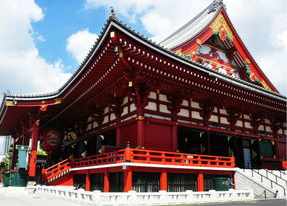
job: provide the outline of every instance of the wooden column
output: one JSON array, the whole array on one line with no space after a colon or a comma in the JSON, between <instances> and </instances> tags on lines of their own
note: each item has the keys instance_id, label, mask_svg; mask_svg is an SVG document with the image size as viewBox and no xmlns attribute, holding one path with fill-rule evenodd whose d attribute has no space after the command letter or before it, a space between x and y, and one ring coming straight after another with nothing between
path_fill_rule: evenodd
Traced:
<instances>
[{"instance_id":1,"label":"wooden column","mask_svg":"<svg viewBox=\"0 0 287 206\"><path fill-rule=\"evenodd\" d=\"M168 100L172 103L168 106L168 110L171 112L172 118L171 116L172 122L172 133L171 137L172 145L172 151L176 152L178 148L178 132L177 119L177 115L180 110L180 107L182 103L183 95L182 96L180 90L177 95L172 95L168 96Z\"/></svg>"},{"instance_id":2,"label":"wooden column","mask_svg":"<svg viewBox=\"0 0 287 206\"><path fill-rule=\"evenodd\" d=\"M110 192L110 188L109 175L107 171L105 172L104 173L104 177L103 180L104 178L103 192Z\"/></svg>"},{"instance_id":3,"label":"wooden column","mask_svg":"<svg viewBox=\"0 0 287 206\"><path fill-rule=\"evenodd\" d=\"M279 148L279 139L278 130L280 129L281 123L279 122L275 119L271 119L271 124L273 135L273 142L272 140L273 147L275 151L274 150L275 159L279 159L279 153L280 155ZM284 121L283 119L282 123Z\"/></svg>"},{"instance_id":4,"label":"wooden column","mask_svg":"<svg viewBox=\"0 0 287 206\"><path fill-rule=\"evenodd\" d=\"M39 120L37 120L33 123L32 127L31 132L32 141L30 157L29 162L29 168L28 173L29 177L35 177L36 175L36 170L37 152L37 146L39 131Z\"/></svg>"},{"instance_id":5,"label":"wooden column","mask_svg":"<svg viewBox=\"0 0 287 206\"><path fill-rule=\"evenodd\" d=\"M211 154L211 150L210 137L210 133L211 132L207 131L207 154Z\"/></svg>"},{"instance_id":6,"label":"wooden column","mask_svg":"<svg viewBox=\"0 0 287 206\"><path fill-rule=\"evenodd\" d=\"M91 191L91 178L90 174L86 174L85 181L85 190L87 191Z\"/></svg>"},{"instance_id":7,"label":"wooden column","mask_svg":"<svg viewBox=\"0 0 287 206\"><path fill-rule=\"evenodd\" d=\"M114 96L111 101L112 101L111 108L114 113L115 113L116 119L116 146L120 146L121 136L121 128L120 130L121 121L122 107L121 107L123 100L123 98L116 95L116 93L118 92L114 91Z\"/></svg>"},{"instance_id":8,"label":"wooden column","mask_svg":"<svg viewBox=\"0 0 287 206\"><path fill-rule=\"evenodd\" d=\"M121 130L119 124L120 124L117 120L116 133L116 146L119 147L120 146L121 136Z\"/></svg>"},{"instance_id":9,"label":"wooden column","mask_svg":"<svg viewBox=\"0 0 287 206\"><path fill-rule=\"evenodd\" d=\"M124 170L124 192L128 192L132 190L132 171L129 167L128 169Z\"/></svg>"},{"instance_id":10,"label":"wooden column","mask_svg":"<svg viewBox=\"0 0 287 206\"><path fill-rule=\"evenodd\" d=\"M204 177L203 173L198 173L197 180L197 191L200 192L204 191Z\"/></svg>"},{"instance_id":11,"label":"wooden column","mask_svg":"<svg viewBox=\"0 0 287 206\"><path fill-rule=\"evenodd\" d=\"M144 108L147 104L147 97L149 93L149 91L147 85L144 83L138 83L134 86L133 90L132 95L134 99L137 111L137 146L143 146L144 144L144 138L145 134L144 131L145 125L144 112Z\"/></svg>"},{"instance_id":12,"label":"wooden column","mask_svg":"<svg viewBox=\"0 0 287 206\"><path fill-rule=\"evenodd\" d=\"M168 181L167 172L165 171L161 171L160 176L160 190L163 191L167 191L168 189Z\"/></svg>"},{"instance_id":13,"label":"wooden column","mask_svg":"<svg viewBox=\"0 0 287 206\"><path fill-rule=\"evenodd\" d=\"M178 148L178 130L177 123L178 122L174 121L172 123L172 151L176 152Z\"/></svg>"},{"instance_id":14,"label":"wooden column","mask_svg":"<svg viewBox=\"0 0 287 206\"><path fill-rule=\"evenodd\" d=\"M140 115L137 118L137 145L139 146L143 146L144 144L144 116Z\"/></svg>"}]
</instances>

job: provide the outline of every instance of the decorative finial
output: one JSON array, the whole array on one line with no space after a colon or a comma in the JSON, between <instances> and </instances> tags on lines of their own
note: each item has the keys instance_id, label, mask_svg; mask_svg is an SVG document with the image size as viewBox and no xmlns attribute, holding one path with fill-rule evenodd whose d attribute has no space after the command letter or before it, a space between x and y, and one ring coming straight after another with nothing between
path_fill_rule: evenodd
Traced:
<instances>
[{"instance_id":1,"label":"decorative finial","mask_svg":"<svg viewBox=\"0 0 287 206\"><path fill-rule=\"evenodd\" d=\"M225 6L223 2L223 0L214 0L209 7L209 13L216 11L217 9L223 6Z\"/></svg>"},{"instance_id":2,"label":"decorative finial","mask_svg":"<svg viewBox=\"0 0 287 206\"><path fill-rule=\"evenodd\" d=\"M110 18L116 19L116 16L114 8L111 6L110 9Z\"/></svg>"}]
</instances>

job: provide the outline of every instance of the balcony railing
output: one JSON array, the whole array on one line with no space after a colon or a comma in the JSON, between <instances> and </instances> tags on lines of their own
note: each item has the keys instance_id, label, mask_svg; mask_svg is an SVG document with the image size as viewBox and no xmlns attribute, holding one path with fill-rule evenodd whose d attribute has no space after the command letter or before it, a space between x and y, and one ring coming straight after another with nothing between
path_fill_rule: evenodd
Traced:
<instances>
[{"instance_id":1,"label":"balcony railing","mask_svg":"<svg viewBox=\"0 0 287 206\"><path fill-rule=\"evenodd\" d=\"M42 170L42 173L43 179L47 181L57 177L60 177L68 173L70 168L71 168L70 164L70 160L68 159L65 160L60 162L52 166Z\"/></svg>"},{"instance_id":2,"label":"balcony railing","mask_svg":"<svg viewBox=\"0 0 287 206\"><path fill-rule=\"evenodd\" d=\"M113 152L105 153L84 158L77 159L71 160L67 159L52 166L46 169L43 169L42 172L44 180L49 181L53 181L69 173L71 168L77 168L100 165L129 162L132 163L160 164L161 165L190 166L209 167L234 168L235 162L234 157L212 156L208 155L190 154L173 152L169 152L153 150L139 149L130 148L126 148Z\"/></svg>"},{"instance_id":3,"label":"balcony railing","mask_svg":"<svg viewBox=\"0 0 287 206\"><path fill-rule=\"evenodd\" d=\"M77 159L71 161L71 167L84 167L98 165L117 163L124 162L138 163L157 164L166 165L189 166L212 167L216 167L231 168L235 166L235 162L234 157L212 156L208 155L190 154L173 152L169 152L153 150L139 149L130 148L127 148L113 152L106 153L85 158Z\"/></svg>"}]
</instances>

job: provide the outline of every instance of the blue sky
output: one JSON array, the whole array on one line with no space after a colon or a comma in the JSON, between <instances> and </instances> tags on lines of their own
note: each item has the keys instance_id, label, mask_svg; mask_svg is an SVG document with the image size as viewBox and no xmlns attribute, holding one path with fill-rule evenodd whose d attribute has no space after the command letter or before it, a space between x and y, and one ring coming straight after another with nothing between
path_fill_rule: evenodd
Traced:
<instances>
[{"instance_id":1,"label":"blue sky","mask_svg":"<svg viewBox=\"0 0 287 206\"><path fill-rule=\"evenodd\" d=\"M69 1L67 6L67 0L50 1L44 0L36 0L36 2L43 10L45 14L43 21L36 22L32 24L34 32L44 40L37 40L36 45L41 55L46 59L51 62L61 59L65 66L65 70L72 73L77 67L79 62L76 61L71 54L66 51L66 40L73 34L80 30L87 29L92 33L99 34L110 12L110 7L101 7L94 9L88 9L84 0L77 0ZM128 22L138 31L140 31L146 35L150 35L140 26L140 22L134 21L130 22L127 18L119 14L120 18Z\"/></svg>"},{"instance_id":2,"label":"blue sky","mask_svg":"<svg viewBox=\"0 0 287 206\"><path fill-rule=\"evenodd\" d=\"M71 75L76 69L94 43L106 20L111 6L115 8L118 17L137 31L157 41L168 35L193 17L213 1L210 0L93 0L2 0L0 18L0 37L2 41L0 45L0 99L3 92L22 94L33 93L44 93L57 90ZM287 82L285 78L287 74L286 64L287 48L287 0L277 0L275 5L273 1L257 0L224 0L227 11L239 34L263 71L272 81L282 94L286 95Z\"/></svg>"}]
</instances>

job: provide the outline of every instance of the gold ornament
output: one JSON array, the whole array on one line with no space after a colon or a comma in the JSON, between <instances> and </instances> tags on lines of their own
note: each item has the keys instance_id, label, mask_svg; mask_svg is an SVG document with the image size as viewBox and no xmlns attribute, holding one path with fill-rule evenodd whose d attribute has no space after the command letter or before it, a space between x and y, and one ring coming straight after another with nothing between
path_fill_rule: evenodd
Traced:
<instances>
[{"instance_id":1,"label":"gold ornament","mask_svg":"<svg viewBox=\"0 0 287 206\"><path fill-rule=\"evenodd\" d=\"M219 33L225 31L227 36L232 42L233 38L233 33L225 19L223 15L221 14L219 14L210 26L211 30L212 28L213 33L221 34Z\"/></svg>"}]
</instances>

